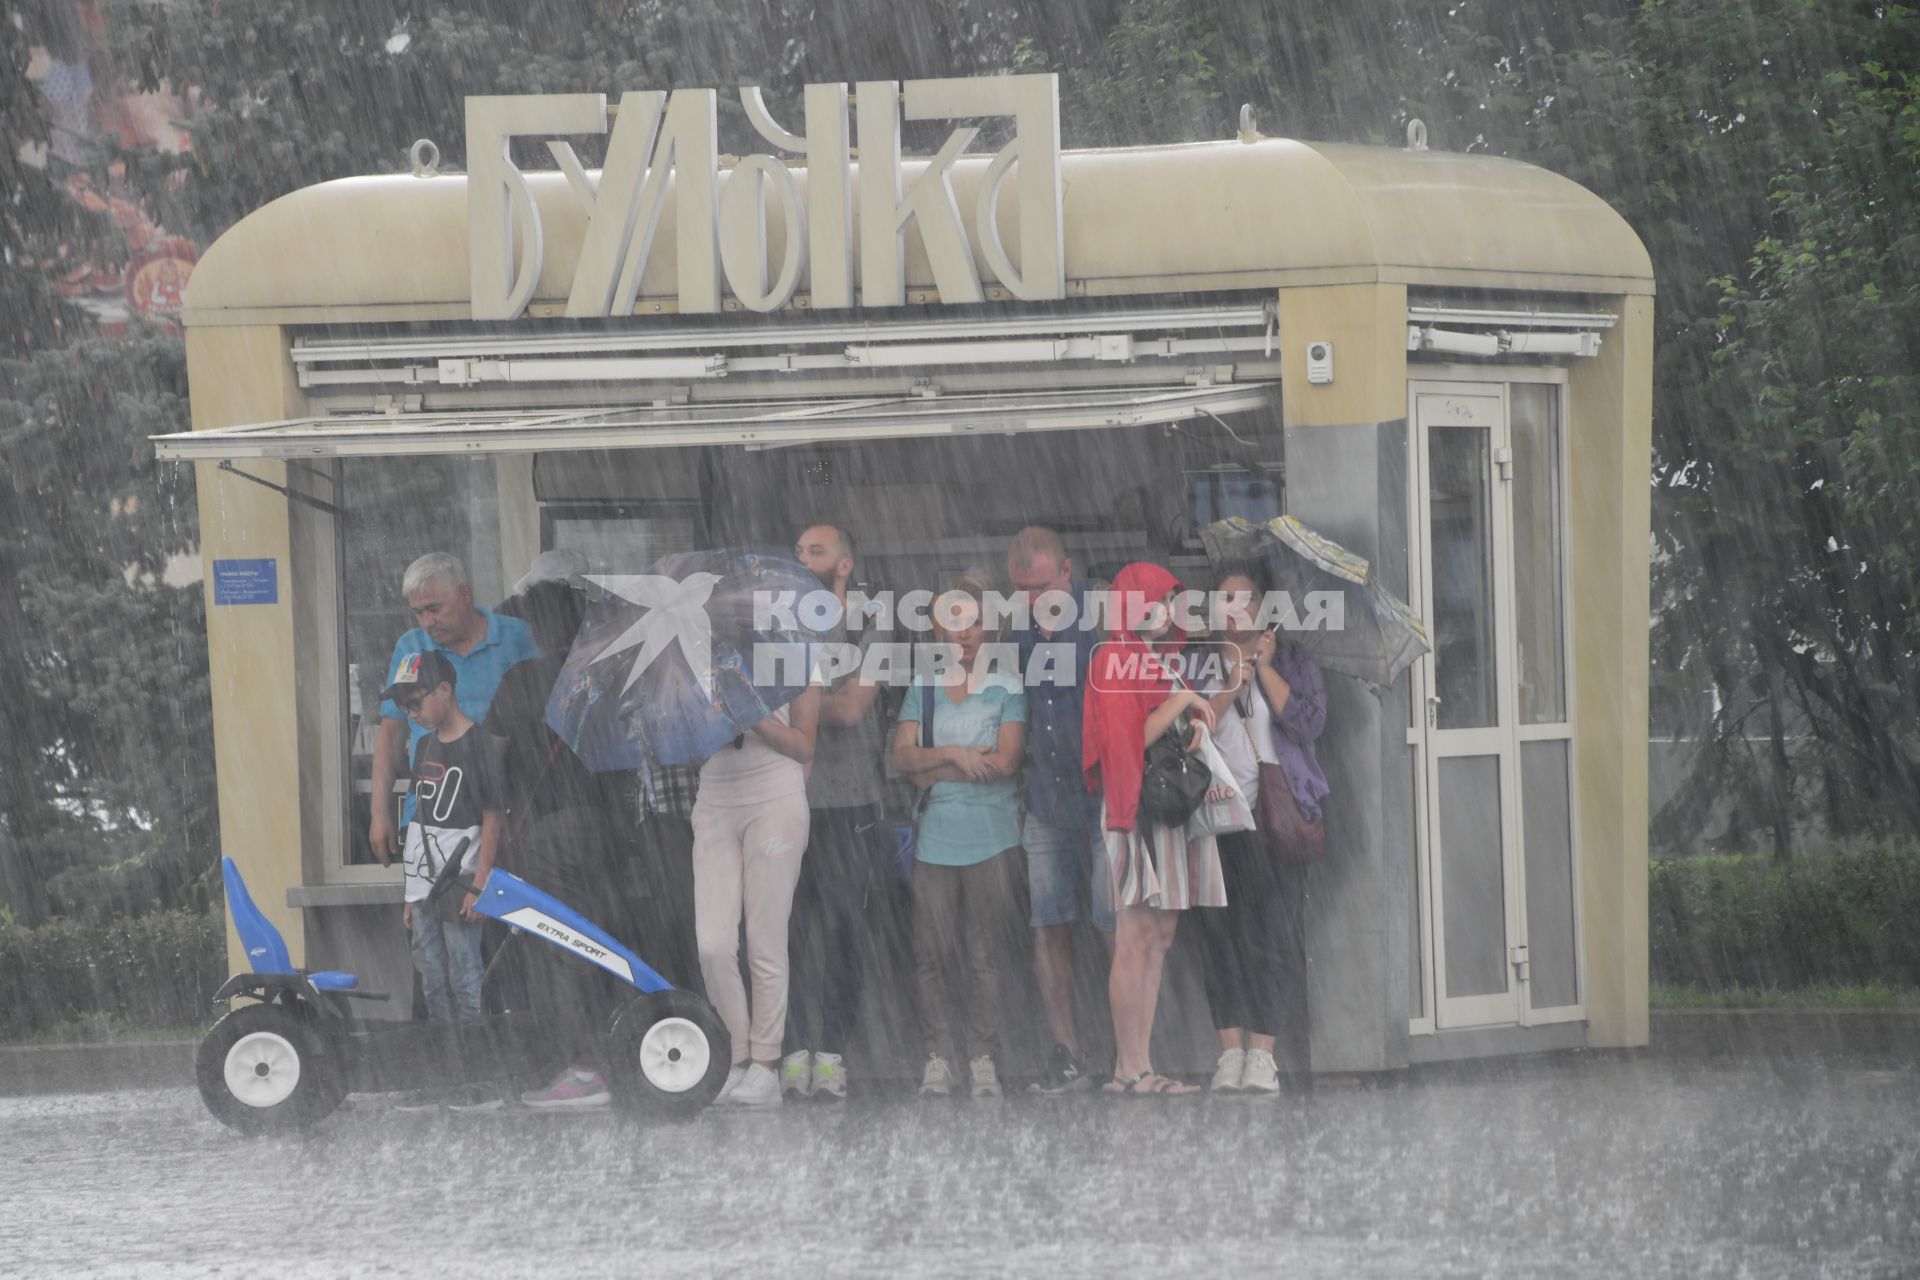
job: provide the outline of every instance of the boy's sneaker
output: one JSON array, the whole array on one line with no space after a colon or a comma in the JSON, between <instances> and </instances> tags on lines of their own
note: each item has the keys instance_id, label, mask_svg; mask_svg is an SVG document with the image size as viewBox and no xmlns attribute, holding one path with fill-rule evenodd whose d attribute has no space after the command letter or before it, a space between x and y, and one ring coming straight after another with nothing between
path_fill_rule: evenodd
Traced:
<instances>
[{"instance_id":1,"label":"boy's sneaker","mask_svg":"<svg viewBox=\"0 0 1920 1280\"><path fill-rule=\"evenodd\" d=\"M810 1097L827 1100L844 1100L847 1096L847 1077L842 1055L830 1053L815 1053L813 1057Z\"/></svg>"},{"instance_id":2,"label":"boy's sneaker","mask_svg":"<svg viewBox=\"0 0 1920 1280\"><path fill-rule=\"evenodd\" d=\"M711 1105L718 1106L726 1104L731 1100L731 1096L745 1075L746 1069L746 1063L733 1065L730 1069L722 1088L715 1097Z\"/></svg>"},{"instance_id":3,"label":"boy's sneaker","mask_svg":"<svg viewBox=\"0 0 1920 1280\"><path fill-rule=\"evenodd\" d=\"M1237 1093L1241 1091L1248 1057L1245 1049L1238 1047L1222 1050L1210 1086L1210 1091L1217 1094Z\"/></svg>"},{"instance_id":4,"label":"boy's sneaker","mask_svg":"<svg viewBox=\"0 0 1920 1280\"><path fill-rule=\"evenodd\" d=\"M1270 1051L1256 1048L1247 1051L1244 1074L1240 1088L1245 1093L1257 1096L1275 1096L1281 1091L1276 1061Z\"/></svg>"},{"instance_id":5,"label":"boy's sneaker","mask_svg":"<svg viewBox=\"0 0 1920 1280\"><path fill-rule=\"evenodd\" d=\"M391 1105L395 1111L411 1113L439 1112L445 1105L446 1097L442 1090L434 1089L416 1089L400 1095Z\"/></svg>"},{"instance_id":6,"label":"boy's sneaker","mask_svg":"<svg viewBox=\"0 0 1920 1280\"><path fill-rule=\"evenodd\" d=\"M802 1099L808 1098L813 1089L812 1055L809 1051L799 1050L783 1057L780 1074L782 1092L793 1094Z\"/></svg>"},{"instance_id":7,"label":"boy's sneaker","mask_svg":"<svg viewBox=\"0 0 1920 1280\"><path fill-rule=\"evenodd\" d=\"M938 1055L929 1055L919 1090L920 1096L949 1096L952 1084L952 1071L946 1059Z\"/></svg>"},{"instance_id":8,"label":"boy's sneaker","mask_svg":"<svg viewBox=\"0 0 1920 1280\"><path fill-rule=\"evenodd\" d=\"M521 1103L529 1108L547 1110L584 1109L604 1107L611 1103L610 1091L603 1078L598 1073L569 1069L563 1070L545 1089L523 1092L519 1095Z\"/></svg>"},{"instance_id":9,"label":"boy's sneaker","mask_svg":"<svg viewBox=\"0 0 1920 1280\"><path fill-rule=\"evenodd\" d=\"M749 1065L738 1083L727 1098L729 1105L752 1108L778 1107L781 1103L783 1094L779 1078L773 1070L755 1061Z\"/></svg>"},{"instance_id":10,"label":"boy's sneaker","mask_svg":"<svg viewBox=\"0 0 1920 1280\"><path fill-rule=\"evenodd\" d=\"M469 1084L455 1089L448 1099L447 1106L450 1111L460 1113L495 1111L503 1108L504 1102L498 1091L479 1084Z\"/></svg>"},{"instance_id":11,"label":"boy's sneaker","mask_svg":"<svg viewBox=\"0 0 1920 1280\"><path fill-rule=\"evenodd\" d=\"M1041 1079L1030 1086L1033 1092L1052 1096L1085 1090L1091 1086L1092 1080L1087 1071L1085 1059L1062 1044L1056 1043Z\"/></svg>"},{"instance_id":12,"label":"boy's sneaker","mask_svg":"<svg viewBox=\"0 0 1920 1280\"><path fill-rule=\"evenodd\" d=\"M1002 1096L1002 1091L993 1059L987 1055L980 1055L970 1060L971 1096L976 1099L998 1098Z\"/></svg>"}]
</instances>

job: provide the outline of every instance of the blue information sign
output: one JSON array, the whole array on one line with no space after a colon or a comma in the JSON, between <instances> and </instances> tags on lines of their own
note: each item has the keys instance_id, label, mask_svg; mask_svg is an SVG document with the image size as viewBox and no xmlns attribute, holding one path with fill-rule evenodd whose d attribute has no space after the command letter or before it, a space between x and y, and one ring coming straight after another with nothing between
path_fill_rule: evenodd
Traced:
<instances>
[{"instance_id":1,"label":"blue information sign","mask_svg":"<svg viewBox=\"0 0 1920 1280\"><path fill-rule=\"evenodd\" d=\"M278 600L277 560L270 558L256 559L217 559L213 562L214 582L214 604L221 605L276 604Z\"/></svg>"}]
</instances>

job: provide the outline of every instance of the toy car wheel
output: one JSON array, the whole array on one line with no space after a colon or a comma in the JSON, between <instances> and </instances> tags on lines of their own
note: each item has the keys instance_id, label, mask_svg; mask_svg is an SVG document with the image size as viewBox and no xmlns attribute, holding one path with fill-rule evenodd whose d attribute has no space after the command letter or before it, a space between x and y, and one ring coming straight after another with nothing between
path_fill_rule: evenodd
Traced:
<instances>
[{"instance_id":1,"label":"toy car wheel","mask_svg":"<svg viewBox=\"0 0 1920 1280\"><path fill-rule=\"evenodd\" d=\"M239 1132L252 1135L292 1131L318 1122L336 1109L345 1091L322 1038L300 1014L280 1005L256 1004L237 1007L219 1019L203 1039L196 1056L196 1078L203 1100L217 1119Z\"/></svg>"},{"instance_id":2,"label":"toy car wheel","mask_svg":"<svg viewBox=\"0 0 1920 1280\"><path fill-rule=\"evenodd\" d=\"M616 1094L625 1102L658 1113L689 1115L710 1105L723 1086L731 1064L731 1039L717 1013L705 999L679 989L648 994L629 1003L614 1019L609 1054Z\"/></svg>"}]
</instances>

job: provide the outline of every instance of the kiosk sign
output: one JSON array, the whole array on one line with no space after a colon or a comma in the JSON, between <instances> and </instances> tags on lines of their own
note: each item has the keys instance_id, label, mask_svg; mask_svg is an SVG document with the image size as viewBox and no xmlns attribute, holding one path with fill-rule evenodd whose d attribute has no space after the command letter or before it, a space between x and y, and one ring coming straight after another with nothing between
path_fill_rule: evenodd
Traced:
<instances>
[{"instance_id":1,"label":"kiosk sign","mask_svg":"<svg viewBox=\"0 0 1920 1280\"><path fill-rule=\"evenodd\" d=\"M970 223L989 272L1014 298L1037 301L1065 298L1057 78L1051 74L856 83L853 101L860 164L851 161L847 84L807 85L803 101L805 135L790 133L773 120L757 87L738 90L748 119L775 150L804 158L805 192L787 161L769 153L743 157L722 180L717 138L717 92L712 89L627 92L612 111L604 94L480 96L466 98L471 297L475 320L510 320L525 314L544 261L541 218L525 175L509 155L515 137L542 137L587 218L566 304L568 318L632 315L672 180L674 257L680 311L718 313L724 288L747 309L767 313L789 304L805 275L813 309L852 308L857 248L861 306L905 305L904 235L910 223L920 232L941 301L958 305L985 300L952 168L979 134L975 127L956 127L936 154L911 176L900 152L901 121L1011 117L1014 137L990 159L975 195ZM1008 252L998 219L1000 193L1012 180L1018 212L1019 266ZM563 135L607 134L614 120L601 170L587 171ZM771 216L784 228L779 261L771 261L766 227Z\"/></svg>"}]
</instances>

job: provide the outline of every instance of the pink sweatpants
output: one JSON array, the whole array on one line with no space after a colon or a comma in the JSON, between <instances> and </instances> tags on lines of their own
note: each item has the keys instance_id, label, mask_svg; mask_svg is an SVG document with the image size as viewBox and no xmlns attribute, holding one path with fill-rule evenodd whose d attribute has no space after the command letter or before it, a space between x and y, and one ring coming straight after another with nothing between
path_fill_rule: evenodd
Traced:
<instances>
[{"instance_id":1,"label":"pink sweatpants","mask_svg":"<svg viewBox=\"0 0 1920 1280\"><path fill-rule=\"evenodd\" d=\"M779 1059L786 1024L789 978L788 926L791 907L809 832L809 807L804 793L754 805L695 805L692 817L696 941L707 994L731 1034L734 1061ZM743 914L752 984L751 1020L739 964L739 937Z\"/></svg>"}]
</instances>

